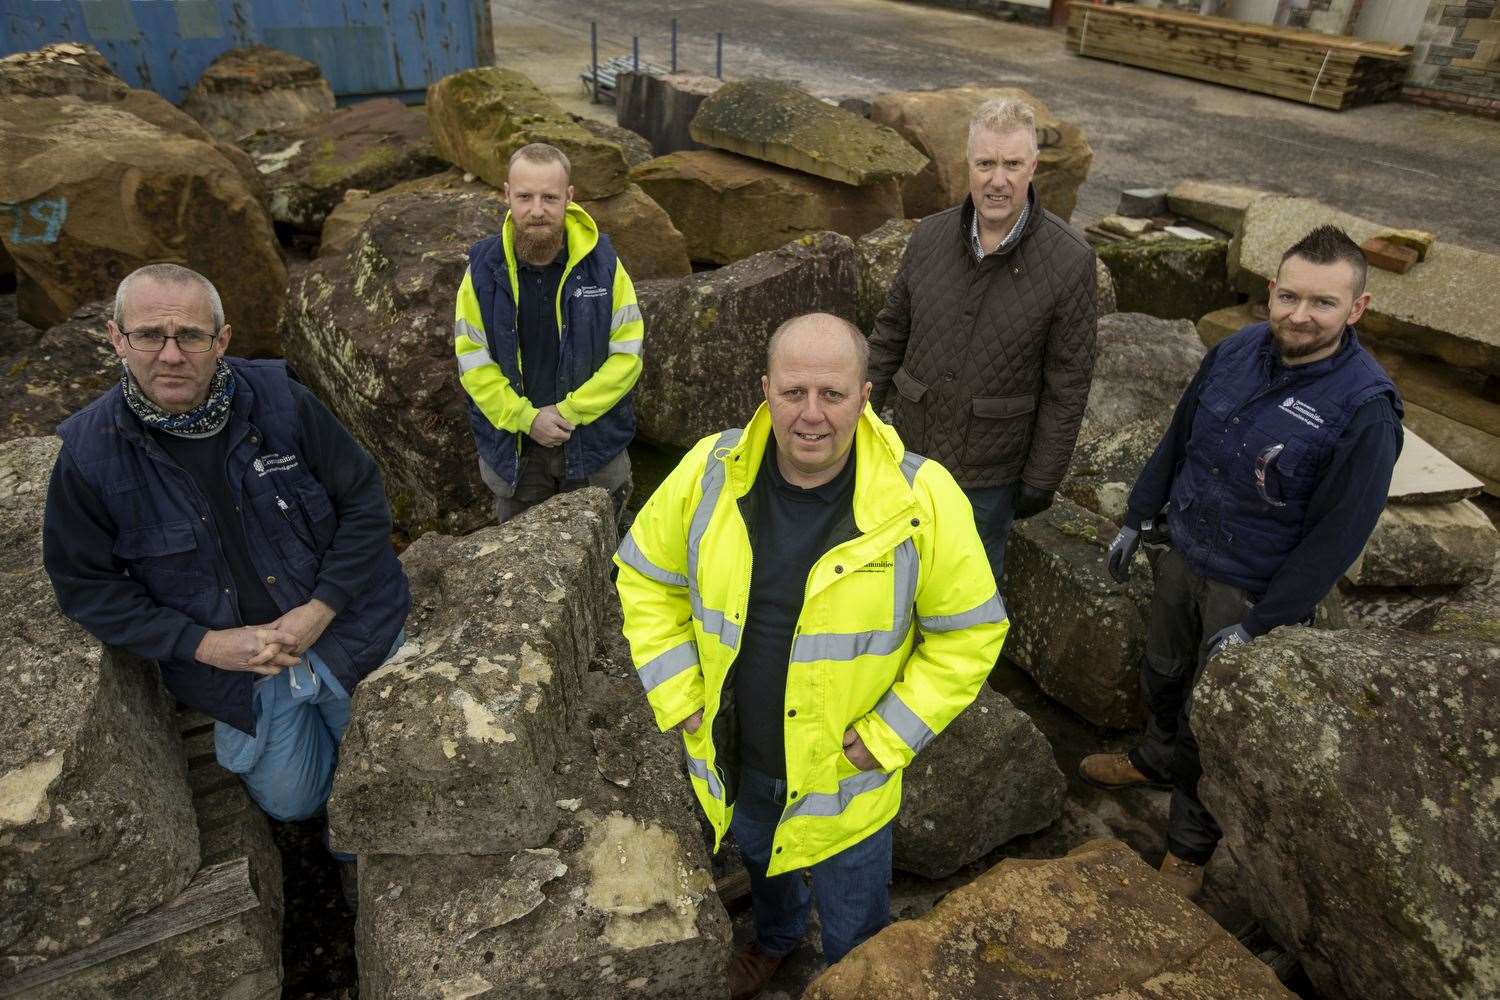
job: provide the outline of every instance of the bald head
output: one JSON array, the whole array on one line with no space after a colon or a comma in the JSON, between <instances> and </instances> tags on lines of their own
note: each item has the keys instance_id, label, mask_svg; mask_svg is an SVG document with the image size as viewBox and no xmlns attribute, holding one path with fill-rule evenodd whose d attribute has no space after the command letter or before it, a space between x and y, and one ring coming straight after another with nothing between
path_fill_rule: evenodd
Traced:
<instances>
[{"instance_id":1,"label":"bald head","mask_svg":"<svg viewBox=\"0 0 1500 1000\"><path fill-rule=\"evenodd\" d=\"M852 368L855 382L865 382L869 352L868 344L863 335L852 323L829 313L809 313L784 321L773 333L768 344L767 372L775 371L778 361L793 353L800 355L811 352L831 360L845 359Z\"/></svg>"}]
</instances>

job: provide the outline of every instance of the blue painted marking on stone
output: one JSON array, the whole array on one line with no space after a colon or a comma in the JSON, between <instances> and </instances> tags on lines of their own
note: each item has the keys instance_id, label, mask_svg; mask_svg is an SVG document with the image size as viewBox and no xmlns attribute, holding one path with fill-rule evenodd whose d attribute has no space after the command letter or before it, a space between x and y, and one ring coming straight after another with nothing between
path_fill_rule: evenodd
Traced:
<instances>
[{"instance_id":1,"label":"blue painted marking on stone","mask_svg":"<svg viewBox=\"0 0 1500 1000\"><path fill-rule=\"evenodd\" d=\"M0 204L14 215L14 223L11 229L10 238L12 245L26 245L49 244L57 242L67 215L67 200L62 198L39 198L20 204ZM41 232L28 231L27 216L35 222L41 224Z\"/></svg>"}]
</instances>

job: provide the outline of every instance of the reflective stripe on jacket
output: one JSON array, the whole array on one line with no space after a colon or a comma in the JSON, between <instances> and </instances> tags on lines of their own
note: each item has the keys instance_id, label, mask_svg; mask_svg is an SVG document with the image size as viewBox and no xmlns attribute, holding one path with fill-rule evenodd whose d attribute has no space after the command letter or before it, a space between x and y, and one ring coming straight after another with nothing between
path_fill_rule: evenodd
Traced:
<instances>
[{"instance_id":1,"label":"reflective stripe on jacket","mask_svg":"<svg viewBox=\"0 0 1500 1000\"><path fill-rule=\"evenodd\" d=\"M773 842L770 874L809 866L862 840L890 820L900 807L901 770L973 700L999 655L1009 624L966 498L945 468L904 451L898 435L866 407L857 429L853 537L834 546L812 566L794 637L784 698L788 801ZM729 826L737 774L720 763L732 755L732 672L750 591L752 550L740 502L749 492L771 437L770 415L764 404L744 430L731 430L699 442L647 502L615 554L627 640L658 724L665 732L702 708L703 726L684 737L692 785L719 841ZM852 726L881 766L868 772L855 769L842 752L842 734Z\"/></svg>"},{"instance_id":2,"label":"reflective stripe on jacket","mask_svg":"<svg viewBox=\"0 0 1500 1000\"><path fill-rule=\"evenodd\" d=\"M560 339L558 412L577 428L564 447L567 479L583 479L600 469L623 450L634 436L635 422L630 393L641 373L644 327L633 285L610 242L582 207L570 202L563 217L569 255L556 298L556 322ZM468 268L456 296L454 347L479 456L508 483L515 485L523 439L539 410L526 398L516 314L519 293L513 222L507 213L500 236L483 239L470 250Z\"/></svg>"}]
</instances>

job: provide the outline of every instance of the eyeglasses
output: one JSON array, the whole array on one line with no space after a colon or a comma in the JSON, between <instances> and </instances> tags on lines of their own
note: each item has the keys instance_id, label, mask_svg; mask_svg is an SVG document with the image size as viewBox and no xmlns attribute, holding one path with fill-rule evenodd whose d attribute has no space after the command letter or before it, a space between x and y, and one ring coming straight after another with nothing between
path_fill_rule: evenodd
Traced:
<instances>
[{"instance_id":1,"label":"eyeglasses","mask_svg":"<svg viewBox=\"0 0 1500 1000\"><path fill-rule=\"evenodd\" d=\"M195 330L190 330L174 335L168 335L153 331L122 332L132 348L145 352L158 352L163 350L168 340L175 340L179 349L185 353L202 353L211 350L218 336Z\"/></svg>"},{"instance_id":2,"label":"eyeglasses","mask_svg":"<svg viewBox=\"0 0 1500 1000\"><path fill-rule=\"evenodd\" d=\"M1255 465L1255 486L1263 500L1272 507L1281 508L1287 505L1283 502L1272 498L1267 491L1267 474L1269 469L1273 467L1277 458L1285 448L1285 444L1277 443L1261 450L1257 457Z\"/></svg>"}]
</instances>

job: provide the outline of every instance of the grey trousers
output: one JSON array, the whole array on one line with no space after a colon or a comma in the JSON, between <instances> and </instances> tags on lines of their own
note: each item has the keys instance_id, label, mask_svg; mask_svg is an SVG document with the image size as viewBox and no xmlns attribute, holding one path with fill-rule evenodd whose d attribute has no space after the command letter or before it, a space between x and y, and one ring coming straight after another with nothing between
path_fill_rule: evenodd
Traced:
<instances>
[{"instance_id":1,"label":"grey trousers","mask_svg":"<svg viewBox=\"0 0 1500 1000\"><path fill-rule=\"evenodd\" d=\"M591 486L601 487L609 493L613 504L615 520L619 523L632 490L631 466L627 449L623 450L595 473L582 480L565 479L564 455L562 446L546 447L527 441L521 457L517 484L512 488L480 457L479 462L481 477L494 496L494 512L497 522L502 523L557 494Z\"/></svg>"}]
</instances>

